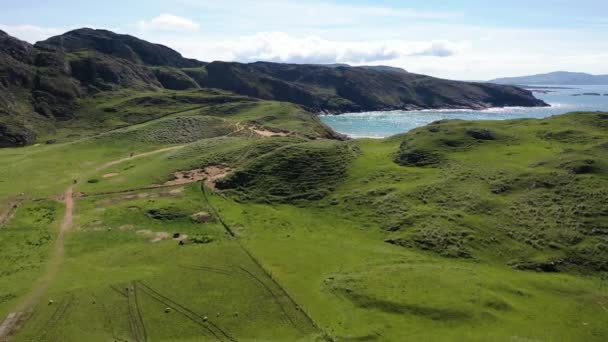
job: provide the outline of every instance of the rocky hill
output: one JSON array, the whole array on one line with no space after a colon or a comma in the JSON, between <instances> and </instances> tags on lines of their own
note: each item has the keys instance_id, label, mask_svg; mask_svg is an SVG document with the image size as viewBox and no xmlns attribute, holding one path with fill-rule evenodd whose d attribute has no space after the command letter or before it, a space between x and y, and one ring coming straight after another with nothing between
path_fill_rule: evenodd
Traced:
<instances>
[{"instance_id":1,"label":"rocky hill","mask_svg":"<svg viewBox=\"0 0 608 342\"><path fill-rule=\"evenodd\" d=\"M182 57L179 53L165 46L150 43L131 36L118 34L106 30L78 29L32 45L14 38L3 32L0 33L0 146L21 146L35 142L37 134L56 127L57 122L76 120L75 112L83 106L83 100L96 94L123 90L138 91L151 91L167 89L179 91L190 89L216 88L256 98L289 102L303 106L311 112L340 113L354 111L436 108L472 108L477 109L499 106L545 106L544 102L535 98L530 91L511 86L451 81L384 68L364 68L344 66L329 68L325 66L264 63L245 64L222 62L207 63Z\"/></svg>"},{"instance_id":2,"label":"rocky hill","mask_svg":"<svg viewBox=\"0 0 608 342\"><path fill-rule=\"evenodd\" d=\"M318 111L337 113L353 111L365 111L406 109L467 108L480 109L490 107L515 105L520 106L540 106L545 104L526 91L519 88L479 83L472 83L444 80L412 73L352 67L342 67L328 68L324 66L283 64L260 62L249 64L214 62L205 67L207 77L199 82L204 86L218 88L265 99L279 100L301 104Z\"/></svg>"},{"instance_id":3,"label":"rocky hill","mask_svg":"<svg viewBox=\"0 0 608 342\"><path fill-rule=\"evenodd\" d=\"M608 75L595 75L584 73L559 71L557 72L528 76L504 78L495 79L489 82L499 84L526 85L604 85L608 84Z\"/></svg>"}]
</instances>

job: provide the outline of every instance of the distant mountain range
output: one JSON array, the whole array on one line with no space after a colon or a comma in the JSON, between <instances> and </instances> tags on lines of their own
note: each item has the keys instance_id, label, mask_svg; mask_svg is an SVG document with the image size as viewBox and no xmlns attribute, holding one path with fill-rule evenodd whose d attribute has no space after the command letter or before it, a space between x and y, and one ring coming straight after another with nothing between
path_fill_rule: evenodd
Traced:
<instances>
[{"instance_id":1,"label":"distant mountain range","mask_svg":"<svg viewBox=\"0 0 608 342\"><path fill-rule=\"evenodd\" d=\"M489 81L489 83L515 85L608 85L608 75L595 75L584 73L559 71L550 73L518 77L500 78Z\"/></svg>"}]
</instances>

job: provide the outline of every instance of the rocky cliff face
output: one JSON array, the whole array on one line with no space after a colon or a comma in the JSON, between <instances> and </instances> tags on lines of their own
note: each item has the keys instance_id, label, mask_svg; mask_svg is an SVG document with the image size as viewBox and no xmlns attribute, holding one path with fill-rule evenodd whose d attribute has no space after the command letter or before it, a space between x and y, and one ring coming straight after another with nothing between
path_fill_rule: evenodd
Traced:
<instances>
[{"instance_id":1,"label":"rocky cliff face","mask_svg":"<svg viewBox=\"0 0 608 342\"><path fill-rule=\"evenodd\" d=\"M114 57L126 60L136 64L143 64L153 66L165 66L181 68L199 67L205 64L195 60L183 58L179 53L165 46L157 44L153 44L129 35L118 34L105 30L97 30L85 28L71 31L59 36L53 37L44 41L37 43L35 47L52 49L56 49L65 53L81 51L94 51Z\"/></svg>"},{"instance_id":2,"label":"rocky cliff face","mask_svg":"<svg viewBox=\"0 0 608 342\"><path fill-rule=\"evenodd\" d=\"M401 71L348 67L331 67L308 65L295 65L259 62L250 64L215 62L205 66L208 75L202 85L208 87L220 88L242 94L268 99L292 102L304 105L316 111L339 113L350 111L367 111L380 110L450 108L481 109L491 107L514 106L542 106L546 105L543 101L536 99L530 91L511 86L500 86L492 84L463 82L446 80Z\"/></svg>"},{"instance_id":3,"label":"rocky cliff face","mask_svg":"<svg viewBox=\"0 0 608 342\"><path fill-rule=\"evenodd\" d=\"M303 105L312 111L338 113L353 111L434 108L485 108L493 106L541 106L546 104L534 97L530 91L510 86L450 81L409 73L404 70L387 68L360 68L344 66L298 65L270 63L256 63L248 64L219 62L207 63L182 57L179 53L165 46L150 43L131 36L117 34L106 30L80 29L32 45L12 37L0 30L0 130L2 146L19 146L32 143L41 126L52 126L55 121L72 120L80 99L98 93L128 88L133 90L217 88L262 99L284 101Z\"/></svg>"}]
</instances>

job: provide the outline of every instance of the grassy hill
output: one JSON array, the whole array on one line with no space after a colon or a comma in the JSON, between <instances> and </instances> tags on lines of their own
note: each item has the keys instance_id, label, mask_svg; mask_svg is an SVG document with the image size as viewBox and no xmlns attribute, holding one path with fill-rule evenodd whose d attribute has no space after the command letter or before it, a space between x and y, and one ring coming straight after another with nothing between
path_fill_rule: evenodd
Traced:
<instances>
[{"instance_id":1,"label":"grassy hill","mask_svg":"<svg viewBox=\"0 0 608 342\"><path fill-rule=\"evenodd\" d=\"M103 93L86 101L89 115L79 114L115 129L104 133L82 127L83 136L68 138L68 124L56 143L0 150L0 220L0 317L18 314L9 328L11 340L109 340L258 340L291 341L435 340L508 341L517 340L604 341L608 335L604 319L608 305L608 217L604 203L608 202L608 113L576 113L539 120L483 121L441 121L389 139L342 141L298 106L203 90L183 92L126 92L116 97Z\"/></svg>"}]
</instances>

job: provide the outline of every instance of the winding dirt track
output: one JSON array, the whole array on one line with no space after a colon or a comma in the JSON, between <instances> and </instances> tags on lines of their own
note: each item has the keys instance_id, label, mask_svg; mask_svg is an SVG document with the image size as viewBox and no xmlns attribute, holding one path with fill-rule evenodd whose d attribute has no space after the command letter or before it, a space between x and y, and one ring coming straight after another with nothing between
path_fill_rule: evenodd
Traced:
<instances>
[{"instance_id":1,"label":"winding dirt track","mask_svg":"<svg viewBox=\"0 0 608 342\"><path fill-rule=\"evenodd\" d=\"M8 205L8 209L0 214L0 228L7 224L12 218L17 210L20 204L22 203L23 199L17 199L19 200L14 200L9 203Z\"/></svg>"},{"instance_id":2,"label":"winding dirt track","mask_svg":"<svg viewBox=\"0 0 608 342\"><path fill-rule=\"evenodd\" d=\"M65 253L65 236L72 226L75 206L74 199L74 191L75 185L71 185L65 191L62 196L63 202L65 206L65 211L55 243L48 263L45 271L32 290L22 298L15 308L0 325L0 342L7 341L19 324L26 320L35 306L46 292L50 284L57 274L63 261ZM136 158L140 158L181 148L184 146L175 146L139 154L109 162L94 169L89 173L95 173L110 167Z\"/></svg>"}]
</instances>

